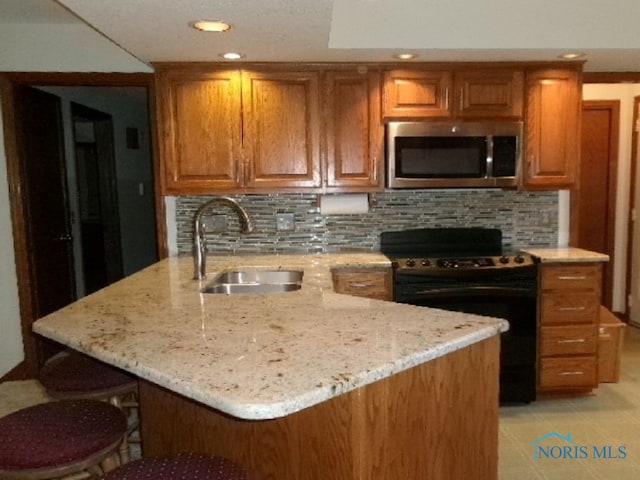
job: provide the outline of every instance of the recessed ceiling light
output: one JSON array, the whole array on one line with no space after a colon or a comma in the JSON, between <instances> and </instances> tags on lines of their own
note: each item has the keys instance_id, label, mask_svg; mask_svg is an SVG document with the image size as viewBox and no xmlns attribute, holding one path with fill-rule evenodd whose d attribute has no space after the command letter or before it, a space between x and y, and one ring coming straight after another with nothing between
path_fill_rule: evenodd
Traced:
<instances>
[{"instance_id":1,"label":"recessed ceiling light","mask_svg":"<svg viewBox=\"0 0 640 480\"><path fill-rule=\"evenodd\" d=\"M244 57L244 54L233 52L227 52L229 53L220 54L221 57L226 59L229 60L236 60L240 59Z\"/></svg>"},{"instance_id":2,"label":"recessed ceiling light","mask_svg":"<svg viewBox=\"0 0 640 480\"><path fill-rule=\"evenodd\" d=\"M395 58L402 60L410 60L415 58L419 55L416 54L408 53L402 53L393 55Z\"/></svg>"},{"instance_id":3,"label":"recessed ceiling light","mask_svg":"<svg viewBox=\"0 0 640 480\"><path fill-rule=\"evenodd\" d=\"M230 29L231 27L230 25L224 22L218 21L201 20L195 21L189 24L191 27L201 31L212 32L224 32Z\"/></svg>"},{"instance_id":4,"label":"recessed ceiling light","mask_svg":"<svg viewBox=\"0 0 640 480\"><path fill-rule=\"evenodd\" d=\"M567 60L573 60L583 58L586 56L584 53L567 53L559 56L559 58L561 58Z\"/></svg>"}]
</instances>

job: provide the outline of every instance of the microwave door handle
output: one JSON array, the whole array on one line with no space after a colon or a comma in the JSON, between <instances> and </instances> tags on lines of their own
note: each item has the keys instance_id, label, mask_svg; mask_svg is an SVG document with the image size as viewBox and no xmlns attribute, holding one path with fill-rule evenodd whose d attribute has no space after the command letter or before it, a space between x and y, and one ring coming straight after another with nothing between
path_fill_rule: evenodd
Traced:
<instances>
[{"instance_id":1,"label":"microwave door handle","mask_svg":"<svg viewBox=\"0 0 640 480\"><path fill-rule=\"evenodd\" d=\"M493 178L493 150L494 146L493 135L489 135L487 138L487 148L486 167L485 178Z\"/></svg>"}]
</instances>

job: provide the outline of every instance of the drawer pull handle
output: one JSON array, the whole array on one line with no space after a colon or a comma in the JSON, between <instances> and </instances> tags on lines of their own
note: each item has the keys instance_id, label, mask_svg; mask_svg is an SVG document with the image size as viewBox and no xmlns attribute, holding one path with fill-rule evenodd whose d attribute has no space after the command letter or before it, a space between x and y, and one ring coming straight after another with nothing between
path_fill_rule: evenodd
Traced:
<instances>
[{"instance_id":1,"label":"drawer pull handle","mask_svg":"<svg viewBox=\"0 0 640 480\"><path fill-rule=\"evenodd\" d=\"M583 306L579 306L581 307L561 307L557 310L566 312L569 311L581 311L585 310L585 307Z\"/></svg>"},{"instance_id":2,"label":"drawer pull handle","mask_svg":"<svg viewBox=\"0 0 640 480\"><path fill-rule=\"evenodd\" d=\"M570 339L558 340L557 343L564 344L580 343L584 343L586 340L583 338L579 338L581 339Z\"/></svg>"},{"instance_id":3,"label":"drawer pull handle","mask_svg":"<svg viewBox=\"0 0 640 480\"><path fill-rule=\"evenodd\" d=\"M352 288L361 289L362 289L374 287L376 285L364 283L353 283L348 285Z\"/></svg>"},{"instance_id":4,"label":"drawer pull handle","mask_svg":"<svg viewBox=\"0 0 640 480\"><path fill-rule=\"evenodd\" d=\"M564 276L558 276L558 279L561 280L586 280L587 278L586 276L580 275L573 276L571 275L568 275Z\"/></svg>"},{"instance_id":5,"label":"drawer pull handle","mask_svg":"<svg viewBox=\"0 0 640 480\"><path fill-rule=\"evenodd\" d=\"M563 372L559 373L559 375L564 376L577 376L584 375L584 372L582 371L570 371L568 372Z\"/></svg>"}]
</instances>

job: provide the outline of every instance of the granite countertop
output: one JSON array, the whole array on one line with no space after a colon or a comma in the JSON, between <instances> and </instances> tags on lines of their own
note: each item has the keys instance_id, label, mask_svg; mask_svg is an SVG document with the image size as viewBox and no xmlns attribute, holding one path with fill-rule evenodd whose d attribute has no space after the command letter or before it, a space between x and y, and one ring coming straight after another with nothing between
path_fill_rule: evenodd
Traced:
<instances>
[{"instance_id":1,"label":"granite countertop","mask_svg":"<svg viewBox=\"0 0 640 480\"><path fill-rule=\"evenodd\" d=\"M526 248L522 250L539 259L540 263L567 262L605 262L609 261L609 256L605 254L595 252L579 248L569 247L561 247L559 248Z\"/></svg>"},{"instance_id":2,"label":"granite countertop","mask_svg":"<svg viewBox=\"0 0 640 480\"><path fill-rule=\"evenodd\" d=\"M140 377L236 417L248 419L266 419L284 416L493 336L509 327L504 320L343 295L333 292L330 269L336 267L389 266L389 260L381 254L321 254L208 257L209 280L193 280L192 258L174 257L166 259L33 323L35 332L128 371ZM303 287L295 292L255 295L204 295L200 291L217 273L235 268L252 269L304 269Z\"/></svg>"}]
</instances>

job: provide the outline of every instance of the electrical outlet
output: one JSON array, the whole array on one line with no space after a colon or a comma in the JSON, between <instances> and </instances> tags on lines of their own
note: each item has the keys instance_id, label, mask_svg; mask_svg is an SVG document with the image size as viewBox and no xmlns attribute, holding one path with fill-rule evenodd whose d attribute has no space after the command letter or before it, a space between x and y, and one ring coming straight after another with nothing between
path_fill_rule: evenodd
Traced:
<instances>
[{"instance_id":1,"label":"electrical outlet","mask_svg":"<svg viewBox=\"0 0 640 480\"><path fill-rule=\"evenodd\" d=\"M201 220L204 225L207 232L227 232L227 215L221 214L216 215L205 215Z\"/></svg>"},{"instance_id":2,"label":"electrical outlet","mask_svg":"<svg viewBox=\"0 0 640 480\"><path fill-rule=\"evenodd\" d=\"M295 229L295 218L294 214L290 213L281 213L276 215L276 229L279 231L290 231Z\"/></svg>"}]
</instances>

